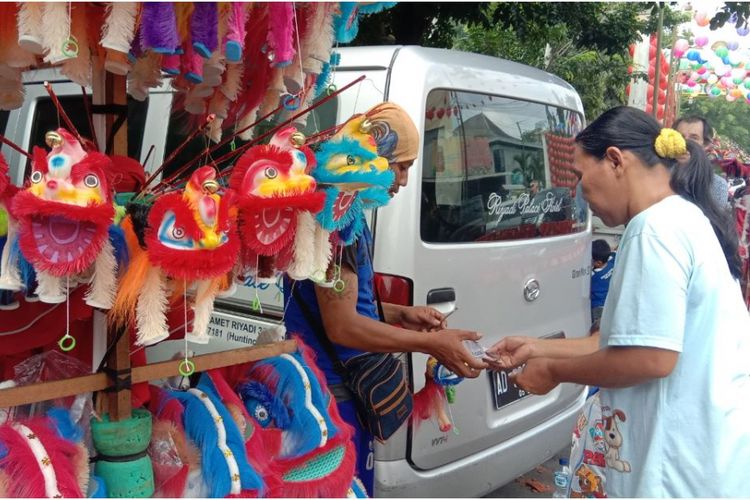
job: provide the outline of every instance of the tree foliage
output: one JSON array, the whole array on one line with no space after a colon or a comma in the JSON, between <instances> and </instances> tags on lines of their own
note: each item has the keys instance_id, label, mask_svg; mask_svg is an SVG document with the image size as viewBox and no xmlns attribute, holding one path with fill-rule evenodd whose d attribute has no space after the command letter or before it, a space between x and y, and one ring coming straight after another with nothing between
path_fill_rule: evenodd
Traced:
<instances>
[{"instance_id":1,"label":"tree foliage","mask_svg":"<svg viewBox=\"0 0 750 500\"><path fill-rule=\"evenodd\" d=\"M485 6L484 20L457 26L454 48L505 58L543 69L568 81L580 94L587 117L591 119L610 107L626 102L625 88L630 78L627 70L629 62L628 45L640 38L640 31L646 28L647 17L641 19L645 4L568 3L524 3L514 4L496 3Z\"/></svg>"},{"instance_id":2,"label":"tree foliage","mask_svg":"<svg viewBox=\"0 0 750 500\"><path fill-rule=\"evenodd\" d=\"M363 18L357 43L363 45L391 43L451 48L500 57L543 69L559 76L573 85L581 96L587 117L591 119L610 107L626 103L625 89L631 77L628 73L629 60L628 46L639 39L641 34L655 31L660 4L625 2L495 2L489 3L403 2L384 12ZM670 28L689 18L661 4L664 9L664 27L668 37Z\"/></svg>"},{"instance_id":3,"label":"tree foliage","mask_svg":"<svg viewBox=\"0 0 750 500\"><path fill-rule=\"evenodd\" d=\"M745 103L737 102L728 102L723 97L711 98L702 96L692 99L682 98L680 114L683 116L688 115L698 115L706 118L720 136L728 138L738 144L745 146L750 145L750 111Z\"/></svg>"}]
</instances>

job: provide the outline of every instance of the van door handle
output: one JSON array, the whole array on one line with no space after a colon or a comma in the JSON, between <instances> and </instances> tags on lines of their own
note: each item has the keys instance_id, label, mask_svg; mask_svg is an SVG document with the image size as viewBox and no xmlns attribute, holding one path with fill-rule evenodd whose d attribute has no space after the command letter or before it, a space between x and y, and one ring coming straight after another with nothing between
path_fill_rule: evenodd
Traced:
<instances>
[{"instance_id":1,"label":"van door handle","mask_svg":"<svg viewBox=\"0 0 750 500\"><path fill-rule=\"evenodd\" d=\"M430 290L427 294L426 303L428 305L437 304L454 303L456 300L456 296L454 288L439 288Z\"/></svg>"}]
</instances>

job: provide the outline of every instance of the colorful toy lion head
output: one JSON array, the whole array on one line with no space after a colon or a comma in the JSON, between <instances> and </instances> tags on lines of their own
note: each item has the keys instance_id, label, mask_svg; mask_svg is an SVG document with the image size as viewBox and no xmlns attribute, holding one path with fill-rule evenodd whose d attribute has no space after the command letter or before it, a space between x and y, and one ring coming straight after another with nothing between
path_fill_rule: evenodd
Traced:
<instances>
[{"instance_id":1,"label":"colorful toy lion head","mask_svg":"<svg viewBox=\"0 0 750 500\"><path fill-rule=\"evenodd\" d=\"M243 244L243 263L247 266L264 268L260 275L267 278L273 276L275 269L283 270L300 263L298 247L311 245L314 229L314 222L309 214L318 212L322 207L324 195L316 191L316 181L309 173L315 164L315 157L311 150L304 145L304 137L293 128L289 127L278 132L268 145L254 146L244 153L233 170L229 185L239 193L238 201L241 239ZM260 262L261 257L273 262ZM297 274L305 274L305 270L298 270ZM313 252L308 247L305 252Z\"/></svg>"},{"instance_id":2,"label":"colorful toy lion head","mask_svg":"<svg viewBox=\"0 0 750 500\"><path fill-rule=\"evenodd\" d=\"M376 140L370 133L371 124L365 115L361 115L351 119L330 139L322 143L316 155L317 167L313 172L313 176L323 188L326 194L326 201L323 209L318 216L318 221L325 231L338 231L340 240L345 244L352 244L362 232L362 222L360 215L364 209L375 208L387 204L390 199L388 192L394 181L394 173L390 170L387 159L378 155Z\"/></svg>"},{"instance_id":3,"label":"colorful toy lion head","mask_svg":"<svg viewBox=\"0 0 750 500\"><path fill-rule=\"evenodd\" d=\"M248 412L257 422L273 467L281 473L281 490L269 492L269 496L292 497L338 497L345 496L354 476L355 452L352 441L353 429L341 419L334 399L327 388L324 377L315 364L312 352L297 337L298 351L270 358L253 363L236 386Z\"/></svg>"},{"instance_id":4,"label":"colorful toy lion head","mask_svg":"<svg viewBox=\"0 0 750 500\"><path fill-rule=\"evenodd\" d=\"M169 277L189 280L214 278L230 271L235 263L239 250L239 242L234 234L235 228L236 209L232 206L234 195L232 191L225 192L223 196L218 193L219 185L216 180L216 170L209 166L203 166L195 171L181 193L172 193L158 198L150 210L148 218L148 228L145 233L145 240L151 265L160 267Z\"/></svg>"},{"instance_id":5,"label":"colorful toy lion head","mask_svg":"<svg viewBox=\"0 0 750 500\"><path fill-rule=\"evenodd\" d=\"M209 341L207 328L216 295L228 286L229 275L237 259L239 247L235 226L236 210L233 205L234 194L230 189L220 194L214 167L204 166L195 171L182 191L160 196L150 208L146 204L131 203L128 208L130 215L124 224L133 256L127 272L122 278L113 310L110 317L114 324L125 325L135 322L138 345L151 345L169 337L166 316L169 288L173 293L196 286L192 306L194 313L192 329L186 336L193 342L205 344Z\"/></svg>"},{"instance_id":6,"label":"colorful toy lion head","mask_svg":"<svg viewBox=\"0 0 750 500\"><path fill-rule=\"evenodd\" d=\"M114 210L109 182L109 175L112 163L108 157L98 152L85 152L78 141L64 129L46 133L46 141L51 150L48 154L36 146L33 151L32 172L28 187L16 195L13 202L13 208L20 225L20 246L24 255L37 269L58 277L80 273L90 267L101 251L108 237L108 229L114 219Z\"/></svg>"}]
</instances>

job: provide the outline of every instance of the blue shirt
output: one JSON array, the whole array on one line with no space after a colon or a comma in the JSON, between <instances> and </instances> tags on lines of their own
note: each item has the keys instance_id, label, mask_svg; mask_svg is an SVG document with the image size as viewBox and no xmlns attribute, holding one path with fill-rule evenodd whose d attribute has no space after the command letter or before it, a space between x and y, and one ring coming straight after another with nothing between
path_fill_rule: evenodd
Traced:
<instances>
[{"instance_id":1,"label":"blue shirt","mask_svg":"<svg viewBox=\"0 0 750 500\"><path fill-rule=\"evenodd\" d=\"M615 261L615 253L612 253L606 263L602 268L592 270L591 279L591 288L590 292L591 304L591 308L603 307L608 293L610 280L613 272Z\"/></svg>"},{"instance_id":2,"label":"blue shirt","mask_svg":"<svg viewBox=\"0 0 750 500\"><path fill-rule=\"evenodd\" d=\"M344 264L352 268L356 265L356 271L358 278L358 295L356 309L359 314L374 319L379 320L378 311L373 291L374 273L371 262L371 257L372 236L365 222L363 233L355 243L345 249ZM320 344L313 328L309 325L296 300L292 295L292 280L285 276L284 283L284 297L289 303L285 316L285 326L289 335L299 334L308 346L316 352L318 366L326 376L328 384L337 384L342 382L325 350ZM321 317L313 282L309 280L298 281L294 284L295 290L304 301L313 315L320 319ZM339 345L334 343L334 347L340 360L344 361L363 352L358 350Z\"/></svg>"},{"instance_id":3,"label":"blue shirt","mask_svg":"<svg viewBox=\"0 0 750 500\"><path fill-rule=\"evenodd\" d=\"M629 387L600 390L606 442L606 491L609 497L747 497L750 492L747 473L750 461L750 317L743 301L738 281L732 277L719 242L708 220L697 206L679 196L670 196L635 216L628 224L622 238L601 325L601 347L637 346L670 350L678 353L677 363L669 375Z\"/></svg>"}]
</instances>

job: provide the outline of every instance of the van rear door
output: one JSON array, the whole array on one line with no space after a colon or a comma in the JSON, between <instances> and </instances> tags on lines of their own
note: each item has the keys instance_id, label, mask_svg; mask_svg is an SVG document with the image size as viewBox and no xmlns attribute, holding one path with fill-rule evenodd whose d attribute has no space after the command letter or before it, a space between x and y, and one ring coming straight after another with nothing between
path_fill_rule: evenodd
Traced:
<instances>
[{"instance_id":1,"label":"van rear door","mask_svg":"<svg viewBox=\"0 0 750 500\"><path fill-rule=\"evenodd\" d=\"M420 116L423 148L410 174L410 183L388 206L378 211L376 270L412 279L414 304L430 304L446 312L457 307L449 322L452 327L482 332L485 348L510 335L547 336L584 336L589 326L590 227L587 209L569 167L572 162L572 138L582 125L580 110L528 100L542 97L526 93L526 98L506 97L486 91L493 85L477 83L467 66L464 76L435 63L427 69ZM408 436L408 459L416 469L429 470L462 459L529 432L576 403L584 388L565 383L544 397L520 394L504 373L484 373L478 378L458 384L455 404L449 407L455 425L452 432L442 433L434 422L425 422ZM402 63L400 54L392 71L390 98L414 109L421 67L410 58ZM411 354L414 390L424 387L425 354ZM535 457L551 456L564 442L565 436L555 436L544 449L527 451ZM511 92L523 93L523 80L515 75L504 78L518 81ZM443 80L445 87L429 85ZM490 78L503 78L485 71ZM561 91L572 92L558 83ZM534 84L557 85L549 81Z\"/></svg>"}]
</instances>

